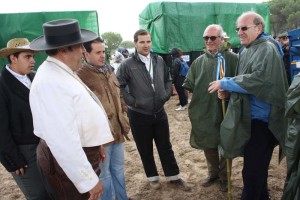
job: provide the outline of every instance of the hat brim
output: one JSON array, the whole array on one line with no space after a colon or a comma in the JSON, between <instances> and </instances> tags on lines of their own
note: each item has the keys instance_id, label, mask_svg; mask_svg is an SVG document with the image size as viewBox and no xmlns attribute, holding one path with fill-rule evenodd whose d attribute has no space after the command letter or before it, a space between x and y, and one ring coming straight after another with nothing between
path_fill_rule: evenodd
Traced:
<instances>
[{"instance_id":1,"label":"hat brim","mask_svg":"<svg viewBox=\"0 0 300 200\"><path fill-rule=\"evenodd\" d=\"M5 58L12 54L20 52L30 51L34 52L35 51L30 48L4 48L0 50L0 57Z\"/></svg>"},{"instance_id":2,"label":"hat brim","mask_svg":"<svg viewBox=\"0 0 300 200\"><path fill-rule=\"evenodd\" d=\"M56 49L75 45L80 44L91 41L97 38L98 36L97 34L91 31L83 29L81 29L81 38L78 40L74 41L70 43L62 44L51 45L46 42L45 37L44 35L41 36L33 40L30 44L30 48L35 51L43 51Z\"/></svg>"}]
</instances>

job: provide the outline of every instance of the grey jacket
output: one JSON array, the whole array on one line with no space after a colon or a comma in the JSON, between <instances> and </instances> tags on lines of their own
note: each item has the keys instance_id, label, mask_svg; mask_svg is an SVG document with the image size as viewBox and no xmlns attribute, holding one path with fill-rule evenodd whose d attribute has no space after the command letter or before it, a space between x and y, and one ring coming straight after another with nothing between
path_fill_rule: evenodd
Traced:
<instances>
[{"instance_id":1,"label":"grey jacket","mask_svg":"<svg viewBox=\"0 0 300 200\"><path fill-rule=\"evenodd\" d=\"M152 86L152 79L149 73L146 68L145 64L141 61L138 55L134 55L133 57L129 58L122 62L117 73L117 77L120 84L120 88L123 95L125 101L129 109L144 114L152 115L162 110L165 102L170 98L171 94L171 90L172 80L169 72L169 68L161 57L151 53L151 57L153 69L153 79L154 89Z\"/></svg>"}]
</instances>

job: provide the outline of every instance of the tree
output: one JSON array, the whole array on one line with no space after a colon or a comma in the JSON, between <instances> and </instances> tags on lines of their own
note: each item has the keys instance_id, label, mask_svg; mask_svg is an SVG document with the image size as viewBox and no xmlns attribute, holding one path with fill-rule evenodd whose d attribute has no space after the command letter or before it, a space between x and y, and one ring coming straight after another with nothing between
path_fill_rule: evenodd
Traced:
<instances>
[{"instance_id":1,"label":"tree","mask_svg":"<svg viewBox=\"0 0 300 200\"><path fill-rule=\"evenodd\" d=\"M135 47L133 42L131 41L124 41L119 45L121 46L128 49L129 48L134 48Z\"/></svg>"},{"instance_id":2,"label":"tree","mask_svg":"<svg viewBox=\"0 0 300 200\"><path fill-rule=\"evenodd\" d=\"M111 32L106 32L101 35L102 38L105 42L108 47L109 48L107 48L110 53L115 49L118 48L122 41L123 40L120 34L119 33Z\"/></svg>"},{"instance_id":3,"label":"tree","mask_svg":"<svg viewBox=\"0 0 300 200\"><path fill-rule=\"evenodd\" d=\"M271 15L270 20L273 35L277 35L282 32L284 32L290 29L296 29L300 27L300 0L271 0L270 2L269 0L270 11Z\"/></svg>"}]
</instances>

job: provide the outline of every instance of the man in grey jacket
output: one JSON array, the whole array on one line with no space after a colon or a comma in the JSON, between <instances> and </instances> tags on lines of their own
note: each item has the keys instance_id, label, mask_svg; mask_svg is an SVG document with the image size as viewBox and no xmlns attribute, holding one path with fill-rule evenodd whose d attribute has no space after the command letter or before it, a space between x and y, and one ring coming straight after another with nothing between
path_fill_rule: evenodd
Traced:
<instances>
[{"instance_id":1,"label":"man in grey jacket","mask_svg":"<svg viewBox=\"0 0 300 200\"><path fill-rule=\"evenodd\" d=\"M171 185L184 190L191 190L179 176L179 168L176 161L170 140L168 118L163 106L166 101L170 98L172 81L168 67L160 56L156 55L150 53L152 42L150 34L145 30L141 29L135 33L134 38L136 53L133 57L129 58L122 62L117 73L118 78L124 99L128 106L128 115L132 133L143 164L144 170L152 188L156 189L160 188L159 178L153 154L153 141L154 139L165 176Z\"/></svg>"}]
</instances>

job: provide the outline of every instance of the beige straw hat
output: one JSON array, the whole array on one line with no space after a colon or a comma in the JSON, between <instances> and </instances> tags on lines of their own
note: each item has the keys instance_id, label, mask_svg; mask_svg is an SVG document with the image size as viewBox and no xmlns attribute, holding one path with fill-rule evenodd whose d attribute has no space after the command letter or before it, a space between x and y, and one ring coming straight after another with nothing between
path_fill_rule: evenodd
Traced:
<instances>
[{"instance_id":1,"label":"beige straw hat","mask_svg":"<svg viewBox=\"0 0 300 200\"><path fill-rule=\"evenodd\" d=\"M6 58L8 56L15 53L25 51L32 51L29 46L30 43L28 39L26 38L15 38L8 41L7 46L6 48L2 48L0 51L0 57Z\"/></svg>"}]
</instances>

